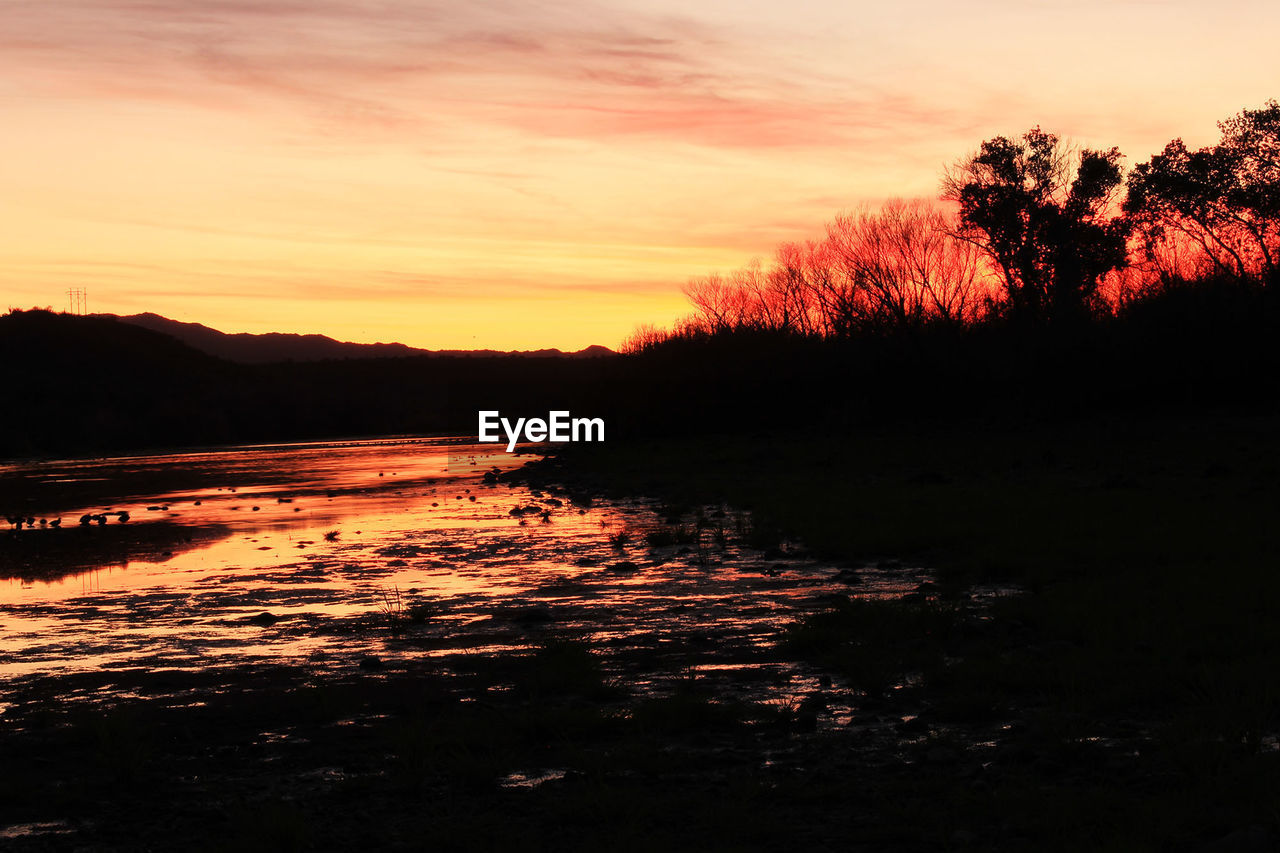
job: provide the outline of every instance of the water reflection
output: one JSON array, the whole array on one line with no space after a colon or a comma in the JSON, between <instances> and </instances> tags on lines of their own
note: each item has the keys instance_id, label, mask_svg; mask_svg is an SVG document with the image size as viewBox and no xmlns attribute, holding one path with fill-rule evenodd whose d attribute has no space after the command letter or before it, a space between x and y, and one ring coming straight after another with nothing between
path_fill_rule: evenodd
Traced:
<instances>
[{"instance_id":1,"label":"water reflection","mask_svg":"<svg viewBox=\"0 0 1280 853\"><path fill-rule=\"evenodd\" d=\"M41 580L0 580L0 679L91 669L200 669L252 661L351 665L369 656L448 655L522 648L542 630L571 631L613 655L617 667L643 667L705 647L729 665L765 644L802 601L847 589L836 569L803 559L766 559L723 531L744 521L724 508L707 508L712 523L693 540L665 535L658 515L644 502L577 506L564 494L538 491L483 475L513 470L527 459L441 439L232 449L199 453L7 467L0 476L25 483L65 520L87 512L128 511L131 521L106 525L146 531L162 524L183 531L218 531L178 549L103 561L86 571L59 577L54 564ZM860 595L899 595L923 580L923 573L901 570L860 586ZM45 528L7 533L38 544L83 531Z\"/></svg>"}]
</instances>

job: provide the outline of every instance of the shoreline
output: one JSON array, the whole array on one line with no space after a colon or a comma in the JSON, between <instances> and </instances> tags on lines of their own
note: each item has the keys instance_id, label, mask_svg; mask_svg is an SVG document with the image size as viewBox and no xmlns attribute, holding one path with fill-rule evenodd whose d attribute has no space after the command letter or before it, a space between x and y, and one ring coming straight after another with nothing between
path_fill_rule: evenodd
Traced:
<instances>
[{"instance_id":1,"label":"shoreline","mask_svg":"<svg viewBox=\"0 0 1280 853\"><path fill-rule=\"evenodd\" d=\"M1129 850L1207 851L1220 841L1280 838L1265 803L1280 792L1279 709L1264 674L1280 643L1265 606L1275 582L1264 569L1269 540L1257 525L1276 507L1266 470L1280 463L1265 419L1181 419L1152 435L1150 420L1115 432L860 430L844 455L796 435L581 448L532 463L501 479L521 489L599 505L643 493L673 539L701 506L750 507L759 522L734 535L760 555L760 581L798 545L852 576L841 592L774 616L765 643L738 653L725 636L664 630L630 650L566 625L559 605L530 601L495 617L516 647L458 657L417 652L374 660L345 655L299 670L258 665L200 674L161 672L80 677L86 695L118 695L97 711L57 707L76 679L37 679L0 718L11 753L34 769L32 791L4 782L0 811L24 803L23 820L64 821L67 845L54 830L14 840L16 850L127 846L128 832L162 845L200 834L256 848L332 849L366 836L391 849L517 845L533 849L618 849L619 826L634 834L621 848L794 849L796 843L867 850L1075 850L1110 845ZM892 573L923 562L940 572L889 600L863 600L866 565ZM150 826L136 806L113 816L87 792L109 779L128 797L185 817ZM406 622L398 639L374 620L351 628L413 650L431 631ZM78 784L34 756L89 755L92 774ZM1021 593L979 600L975 590L995 580ZM581 594L582 581L544 587L539 595ZM592 604L594 624L609 625L609 607ZM249 804L234 794L247 786L262 796ZM587 573L618 571L607 560Z\"/></svg>"}]
</instances>

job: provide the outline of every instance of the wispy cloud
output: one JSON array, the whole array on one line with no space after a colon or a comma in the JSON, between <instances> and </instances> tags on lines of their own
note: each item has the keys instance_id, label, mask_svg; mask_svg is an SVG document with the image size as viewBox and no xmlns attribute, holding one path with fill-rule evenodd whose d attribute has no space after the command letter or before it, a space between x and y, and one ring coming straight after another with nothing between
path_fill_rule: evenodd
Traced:
<instances>
[{"instance_id":1,"label":"wispy cloud","mask_svg":"<svg viewBox=\"0 0 1280 853\"><path fill-rule=\"evenodd\" d=\"M69 0L57 3L21 3L8 10L0 61L34 93L167 101L197 107L275 111L355 132L421 133L455 120L510 127L539 136L592 139L634 137L733 148L822 147L905 122L929 125L957 120L950 111L902 93L866 91L843 97L818 96L793 82L802 76L780 58L764 56L764 46L733 43L692 20L624 15L604 4L484 2L362 3L331 0L312 2L127 2L123 0Z\"/></svg>"}]
</instances>

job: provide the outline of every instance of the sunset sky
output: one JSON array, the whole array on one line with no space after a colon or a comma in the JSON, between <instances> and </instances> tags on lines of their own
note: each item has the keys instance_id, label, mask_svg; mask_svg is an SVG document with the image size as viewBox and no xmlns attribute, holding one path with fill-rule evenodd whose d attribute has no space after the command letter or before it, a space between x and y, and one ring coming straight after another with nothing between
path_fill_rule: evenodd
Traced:
<instances>
[{"instance_id":1,"label":"sunset sky","mask_svg":"<svg viewBox=\"0 0 1280 853\"><path fill-rule=\"evenodd\" d=\"M427 348L615 346L638 322L668 323L686 310L680 287L688 278L770 255L777 242L816 236L838 210L895 196L935 196L942 167L995 134L1017 134L1035 124L1088 145L1118 145L1133 165L1178 135L1197 147L1217 139L1216 121L1280 95L1275 45L1280 9L1274 2L1121 2L1094 0L880 3L725 0L359 2L355 0L0 0L0 279L6 307L68 307L67 289L86 288L91 311L157 313L230 331L313 331L355 341L395 340Z\"/></svg>"}]
</instances>

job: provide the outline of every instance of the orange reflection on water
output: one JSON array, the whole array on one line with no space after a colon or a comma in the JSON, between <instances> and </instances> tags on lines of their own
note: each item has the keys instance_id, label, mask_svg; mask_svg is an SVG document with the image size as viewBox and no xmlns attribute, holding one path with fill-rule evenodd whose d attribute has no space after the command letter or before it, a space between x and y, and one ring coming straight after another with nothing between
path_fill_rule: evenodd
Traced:
<instances>
[{"instance_id":1,"label":"orange reflection on water","mask_svg":"<svg viewBox=\"0 0 1280 853\"><path fill-rule=\"evenodd\" d=\"M639 502L578 507L567 496L483 479L486 471L509 471L527 459L438 438L410 441L296 445L39 465L5 471L56 486L42 494L92 496L96 503L70 501L47 510L74 526L79 514L126 511L141 532L154 519L185 530L218 530L218 537L174 546L171 553L95 566L86 571L46 580L0 580L0 679L92 668L203 668L239 661L348 661L364 655L437 654L516 648L529 643L531 625L572 631L610 648L643 646L659 651L682 637L722 637L726 646L766 642L799 600L844 587L832 580L836 568L802 560L770 561L734 542L734 518L721 508L708 515L696 545L647 545L644 533L662 526L651 508ZM871 595L900 593L920 579L907 573L872 590ZM24 529L15 535L54 538L83 530ZM102 532L112 532L122 523L111 517Z\"/></svg>"}]
</instances>

